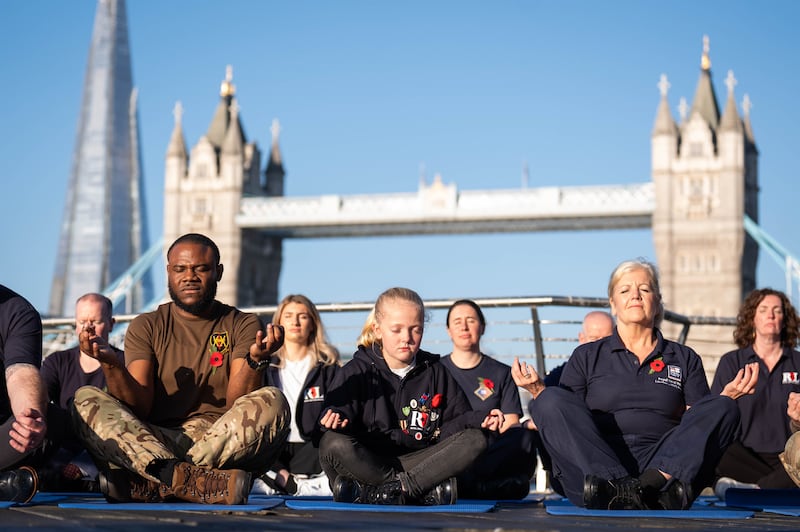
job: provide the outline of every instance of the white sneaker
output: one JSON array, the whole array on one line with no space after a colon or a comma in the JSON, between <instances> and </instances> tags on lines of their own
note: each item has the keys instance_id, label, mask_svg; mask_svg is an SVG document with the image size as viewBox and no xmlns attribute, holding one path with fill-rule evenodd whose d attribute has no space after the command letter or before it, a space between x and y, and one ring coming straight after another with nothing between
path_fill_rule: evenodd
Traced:
<instances>
[{"instance_id":1,"label":"white sneaker","mask_svg":"<svg viewBox=\"0 0 800 532\"><path fill-rule=\"evenodd\" d=\"M743 489L760 489L757 484L741 482L728 477L722 477L714 484L714 493L719 499L724 500L725 496L727 490L732 488Z\"/></svg>"},{"instance_id":2,"label":"white sneaker","mask_svg":"<svg viewBox=\"0 0 800 532\"><path fill-rule=\"evenodd\" d=\"M251 489L250 494L276 495L280 494L275 490L269 486L262 480L260 478L256 478Z\"/></svg>"},{"instance_id":3,"label":"white sneaker","mask_svg":"<svg viewBox=\"0 0 800 532\"><path fill-rule=\"evenodd\" d=\"M296 496L333 496L332 492L330 488L328 477L323 473L309 477L305 475L294 475L294 479L297 486Z\"/></svg>"}]
</instances>

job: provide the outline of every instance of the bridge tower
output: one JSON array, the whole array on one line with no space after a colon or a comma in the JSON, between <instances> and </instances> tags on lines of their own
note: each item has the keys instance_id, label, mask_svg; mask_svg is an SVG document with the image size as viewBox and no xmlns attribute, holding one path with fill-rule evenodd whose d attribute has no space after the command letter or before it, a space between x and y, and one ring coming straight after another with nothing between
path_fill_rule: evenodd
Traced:
<instances>
[{"instance_id":1,"label":"bridge tower","mask_svg":"<svg viewBox=\"0 0 800 532\"><path fill-rule=\"evenodd\" d=\"M756 242L745 232L743 220L745 214L758 221L758 156L749 116L749 97L744 98L744 118L740 117L734 97L735 79L731 70L726 77L727 100L721 116L712 84L708 37L704 37L700 74L691 108L681 99L679 125L673 119L667 99L669 84L664 74L658 84L661 95L651 139L652 155L652 173L656 198L652 225L655 250L660 271L665 304L672 310L685 315L735 316L745 295L755 287L758 248ZM694 346L701 354L716 355L731 347L731 330L713 327L706 330L708 346Z\"/></svg>"},{"instance_id":2,"label":"bridge tower","mask_svg":"<svg viewBox=\"0 0 800 532\"><path fill-rule=\"evenodd\" d=\"M220 100L208 129L188 155L181 123L182 109L179 101L175 109L175 124L165 158L164 234L165 249L182 234L195 232L207 235L219 246L225 272L218 288L217 298L228 304L246 306L276 303L283 242L280 238L264 236L254 229L240 229L235 220L242 197L253 196L282 195L284 174L278 142L278 125L273 123L273 140L265 179L262 183L260 171L261 152L255 142L247 142L242 125L232 77L232 70L229 65L220 92Z\"/></svg>"}]
</instances>

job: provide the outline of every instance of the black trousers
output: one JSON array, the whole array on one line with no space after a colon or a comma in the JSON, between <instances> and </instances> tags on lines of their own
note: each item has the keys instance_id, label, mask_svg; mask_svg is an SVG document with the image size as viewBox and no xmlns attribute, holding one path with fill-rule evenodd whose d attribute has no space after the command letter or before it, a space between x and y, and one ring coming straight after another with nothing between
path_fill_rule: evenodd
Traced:
<instances>
[{"instance_id":1,"label":"black trousers","mask_svg":"<svg viewBox=\"0 0 800 532\"><path fill-rule=\"evenodd\" d=\"M797 487L785 470L779 458L779 453L759 453L743 445L739 442L735 442L726 449L716 469L717 477L728 477L741 482L758 484L762 488L785 489Z\"/></svg>"},{"instance_id":2,"label":"black trousers","mask_svg":"<svg viewBox=\"0 0 800 532\"><path fill-rule=\"evenodd\" d=\"M615 442L600 432L587 406L576 394L560 388L551 387L545 389L531 404L531 414L537 425L544 445L552 460L553 476L560 484L569 500L577 506L583 506L583 486L585 477L590 474L607 479L621 478L628 475L637 477L646 469L656 469L668 473L691 488L694 497L713 482L715 468L725 448L733 442L739 422L739 411L735 401L723 396L706 396L690 408L683 416L680 424L668 431L655 444L632 447Z\"/></svg>"},{"instance_id":3,"label":"black trousers","mask_svg":"<svg viewBox=\"0 0 800 532\"><path fill-rule=\"evenodd\" d=\"M364 445L356 436L330 431L325 432L320 443L320 462L332 485L340 475L351 478L368 485L376 486L398 479L407 488L409 496L420 497L438 484L465 471L487 447L487 437L481 429L466 429L428 447L420 450L397 456L382 454L379 449L371 449Z\"/></svg>"}]
</instances>

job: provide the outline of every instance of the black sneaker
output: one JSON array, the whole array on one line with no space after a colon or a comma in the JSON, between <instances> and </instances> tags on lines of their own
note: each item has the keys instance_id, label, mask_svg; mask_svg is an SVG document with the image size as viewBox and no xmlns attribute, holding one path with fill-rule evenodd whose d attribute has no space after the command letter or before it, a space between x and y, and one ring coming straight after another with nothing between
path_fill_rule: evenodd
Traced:
<instances>
[{"instance_id":1,"label":"black sneaker","mask_svg":"<svg viewBox=\"0 0 800 532\"><path fill-rule=\"evenodd\" d=\"M39 488L39 477L33 467L23 466L18 469L13 469L0 473L0 501L9 501L25 503L30 501L36 493Z\"/></svg>"},{"instance_id":2,"label":"black sneaker","mask_svg":"<svg viewBox=\"0 0 800 532\"><path fill-rule=\"evenodd\" d=\"M692 504L692 499L690 489L679 480L674 478L667 483L665 489L654 493L650 493L645 489L642 498L647 508L654 510L685 510L690 508Z\"/></svg>"},{"instance_id":3,"label":"black sneaker","mask_svg":"<svg viewBox=\"0 0 800 532\"><path fill-rule=\"evenodd\" d=\"M13 469L8 471L0 472L0 500L21 503L26 503L30 501L37 491L39 482L38 476L36 472L32 467L24 466L17 469Z\"/></svg>"},{"instance_id":4,"label":"black sneaker","mask_svg":"<svg viewBox=\"0 0 800 532\"><path fill-rule=\"evenodd\" d=\"M332 491L335 502L345 502L365 504L386 505L401 505L406 503L405 497L399 480L391 481L378 486L366 485L348 477L340 476L336 479Z\"/></svg>"},{"instance_id":5,"label":"black sneaker","mask_svg":"<svg viewBox=\"0 0 800 532\"><path fill-rule=\"evenodd\" d=\"M457 481L455 477L452 477L438 484L433 488L424 494L421 501L423 505L427 506L446 505L451 505L456 503L457 499Z\"/></svg>"},{"instance_id":6,"label":"black sneaker","mask_svg":"<svg viewBox=\"0 0 800 532\"><path fill-rule=\"evenodd\" d=\"M646 508L642 501L642 489L638 479L629 476L617 479L608 480L592 475L587 475L584 482L584 507L591 509L630 510L641 510Z\"/></svg>"},{"instance_id":7,"label":"black sneaker","mask_svg":"<svg viewBox=\"0 0 800 532\"><path fill-rule=\"evenodd\" d=\"M359 500L362 490L361 484L351 478L340 475L335 480L332 487L333 498L335 502L341 502L350 503L361 502Z\"/></svg>"}]
</instances>

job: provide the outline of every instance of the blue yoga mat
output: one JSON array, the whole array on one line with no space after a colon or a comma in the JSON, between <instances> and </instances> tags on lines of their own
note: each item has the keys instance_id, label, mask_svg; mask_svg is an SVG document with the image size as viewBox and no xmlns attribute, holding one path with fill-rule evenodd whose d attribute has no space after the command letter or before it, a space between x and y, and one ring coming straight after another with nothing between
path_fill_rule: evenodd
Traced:
<instances>
[{"instance_id":1,"label":"blue yoga mat","mask_svg":"<svg viewBox=\"0 0 800 532\"><path fill-rule=\"evenodd\" d=\"M346 503L330 501L288 499L284 502L288 508L296 510L320 510L343 511L374 512L402 512L451 513L483 513L491 511L496 506L491 502L459 502L453 505L422 506L400 505L381 505Z\"/></svg>"},{"instance_id":2,"label":"blue yoga mat","mask_svg":"<svg viewBox=\"0 0 800 532\"><path fill-rule=\"evenodd\" d=\"M800 507L800 489L749 489L729 488L725 494L725 500L726 506L733 506L746 508L759 509L766 507Z\"/></svg>"},{"instance_id":3,"label":"blue yoga mat","mask_svg":"<svg viewBox=\"0 0 800 532\"><path fill-rule=\"evenodd\" d=\"M227 505L205 504L175 502L151 503L122 503L92 502L63 502L58 504L59 508L71 508L110 511L192 511L213 512L220 511L253 512L270 509L283 504L283 499L272 498L260 500L253 504L237 505Z\"/></svg>"},{"instance_id":4,"label":"blue yoga mat","mask_svg":"<svg viewBox=\"0 0 800 532\"><path fill-rule=\"evenodd\" d=\"M699 519L743 519L753 517L754 512L750 510L732 510L725 508L712 508L705 506L694 506L688 510L610 510L588 509L574 506L567 500L545 501L545 507L548 514L553 515L585 516L596 517L637 517Z\"/></svg>"}]
</instances>

